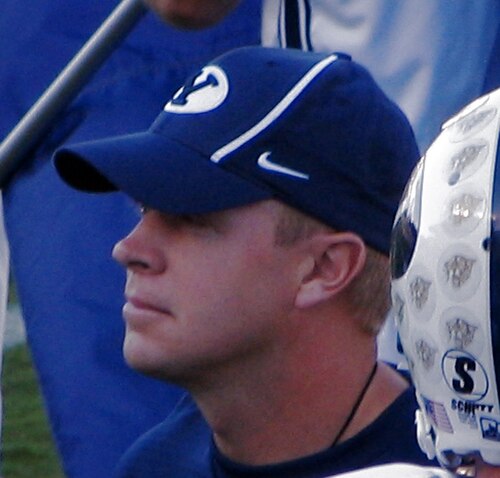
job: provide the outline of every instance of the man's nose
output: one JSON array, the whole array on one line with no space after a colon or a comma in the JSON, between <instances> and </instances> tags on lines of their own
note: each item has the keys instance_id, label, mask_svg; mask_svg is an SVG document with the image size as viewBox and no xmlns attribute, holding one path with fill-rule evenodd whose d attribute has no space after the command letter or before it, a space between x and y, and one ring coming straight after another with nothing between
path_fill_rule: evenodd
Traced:
<instances>
[{"instance_id":1,"label":"man's nose","mask_svg":"<svg viewBox=\"0 0 500 478\"><path fill-rule=\"evenodd\" d=\"M113 258L126 269L132 272L149 273L153 273L157 272L162 268L163 261L158 251L156 251L151 242L151 236L147 233L143 218L131 232L125 237L116 243L113 249L112 254Z\"/></svg>"}]
</instances>

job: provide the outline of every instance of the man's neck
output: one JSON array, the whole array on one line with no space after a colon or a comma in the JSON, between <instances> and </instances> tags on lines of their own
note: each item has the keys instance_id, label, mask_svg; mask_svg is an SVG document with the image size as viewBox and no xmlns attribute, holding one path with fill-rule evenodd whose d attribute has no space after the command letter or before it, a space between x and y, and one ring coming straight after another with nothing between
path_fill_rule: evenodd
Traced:
<instances>
[{"instance_id":1,"label":"man's neck","mask_svg":"<svg viewBox=\"0 0 500 478\"><path fill-rule=\"evenodd\" d=\"M260 465L283 462L313 454L330 447L345 423L371 372L375 361L375 354L364 357L363 363L358 363L354 372L348 364L342 365L333 361L313 364L294 364L294 373L287 374L282 362L277 369L277 374L269 373L261 376L259 380L242 380L210 393L193 393L194 398L214 433L214 439L220 451L233 461L251 465ZM355 435L379 416L404 390L408 385L399 374L385 365L381 363L358 408L339 440L343 441Z\"/></svg>"}]
</instances>

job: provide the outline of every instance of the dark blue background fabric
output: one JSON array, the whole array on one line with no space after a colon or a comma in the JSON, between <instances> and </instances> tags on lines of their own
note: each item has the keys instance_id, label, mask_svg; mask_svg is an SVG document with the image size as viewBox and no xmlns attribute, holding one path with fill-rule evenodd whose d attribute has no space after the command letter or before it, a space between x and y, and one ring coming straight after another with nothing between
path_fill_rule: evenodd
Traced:
<instances>
[{"instance_id":1,"label":"dark blue background fabric","mask_svg":"<svg viewBox=\"0 0 500 478\"><path fill-rule=\"evenodd\" d=\"M483 86L483 92L486 93L500 87L500 24L499 26L496 35L495 39L490 55Z\"/></svg>"},{"instance_id":2,"label":"dark blue background fabric","mask_svg":"<svg viewBox=\"0 0 500 478\"><path fill-rule=\"evenodd\" d=\"M30 346L53 430L67 476L74 478L108 478L122 453L138 436L165 417L179 397L179 389L143 377L126 366L122 356L123 325L121 315L125 273L110 257L114 242L128 232L138 219L128 199L119 194L91 196L71 190L58 177L50 161L54 149L64 143L98 138L147 128L171 95L183 83L186 76L210 59L233 47L260 42L260 2L248 0L217 27L198 32L185 32L168 28L151 14L146 16L94 77L53 127L43 143L17 173L4 191L5 219L11 250L12 268L17 285ZM88 2L81 0L4 0L0 5L0 90L2 94L0 137L5 136L118 3L110 0Z\"/></svg>"}]
</instances>

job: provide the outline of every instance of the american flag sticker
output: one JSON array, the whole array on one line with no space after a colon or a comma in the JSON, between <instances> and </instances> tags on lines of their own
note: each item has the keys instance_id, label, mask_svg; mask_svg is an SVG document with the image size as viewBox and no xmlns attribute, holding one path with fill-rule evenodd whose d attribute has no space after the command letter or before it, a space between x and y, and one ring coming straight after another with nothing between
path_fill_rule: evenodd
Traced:
<instances>
[{"instance_id":1,"label":"american flag sticker","mask_svg":"<svg viewBox=\"0 0 500 478\"><path fill-rule=\"evenodd\" d=\"M488 418L482 418L480 419L482 434L483 438L488 439L494 441L500 441L500 424L495 420Z\"/></svg>"},{"instance_id":2,"label":"american flag sticker","mask_svg":"<svg viewBox=\"0 0 500 478\"><path fill-rule=\"evenodd\" d=\"M445 408L443 404L441 403L434 402L425 398L424 399L424 403L427 415L430 417L436 428L442 431L449 433L454 433L453 428L448 416Z\"/></svg>"}]
</instances>

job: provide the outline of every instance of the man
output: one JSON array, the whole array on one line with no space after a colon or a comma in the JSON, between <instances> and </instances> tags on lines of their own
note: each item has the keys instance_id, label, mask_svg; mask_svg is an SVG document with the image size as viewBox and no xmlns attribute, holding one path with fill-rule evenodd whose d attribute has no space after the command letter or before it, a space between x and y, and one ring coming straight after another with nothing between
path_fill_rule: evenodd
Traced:
<instances>
[{"instance_id":1,"label":"man","mask_svg":"<svg viewBox=\"0 0 500 478\"><path fill-rule=\"evenodd\" d=\"M114 247L114 258L127 269L124 354L129 364L144 373L185 387L190 393L166 421L143 438L123 460L117 477L193 476L322 476L389 461L424 462L415 441L413 422L415 404L412 390L400 375L382 362L377 367L376 336L387 312L389 232L400 194L418 153L412 131L402 112L383 94L366 71L344 55L311 54L298 51L250 47L223 54L190 78L168 103L148 132L61 148L54 157L57 171L69 185L89 192L121 190L141 206L143 216L134 230Z\"/></svg>"}]
</instances>

